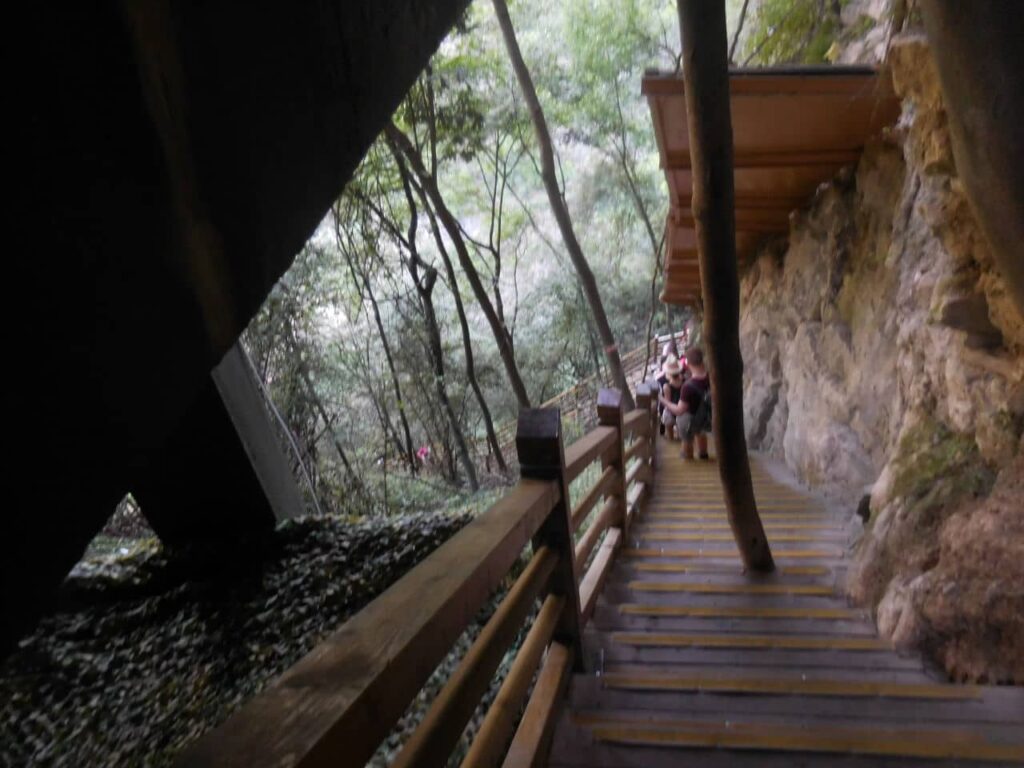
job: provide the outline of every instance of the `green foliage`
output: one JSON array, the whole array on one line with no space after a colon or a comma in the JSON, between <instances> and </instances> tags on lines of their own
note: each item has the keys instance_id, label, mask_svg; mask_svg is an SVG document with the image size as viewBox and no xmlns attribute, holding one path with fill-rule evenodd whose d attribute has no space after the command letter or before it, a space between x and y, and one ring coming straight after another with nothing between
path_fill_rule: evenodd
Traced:
<instances>
[{"instance_id":1,"label":"green foliage","mask_svg":"<svg viewBox=\"0 0 1024 768\"><path fill-rule=\"evenodd\" d=\"M751 64L766 65L793 64L828 64L826 56L840 30L840 12L845 2L838 0L763 0L757 7L751 22L751 32L745 36L744 61L749 60Z\"/></svg>"},{"instance_id":2,"label":"green foliage","mask_svg":"<svg viewBox=\"0 0 1024 768\"><path fill-rule=\"evenodd\" d=\"M488 466L483 415L469 386L454 293L461 295L471 330L476 374L495 423L509 422L518 412L495 343L461 268L450 282L426 210L415 190L416 228L392 149L382 137L372 146L342 196L251 325L246 338L258 370L298 444L322 508L345 514L383 514L464 504L480 509L489 497L470 497L461 490L452 429L437 399L420 299L407 269L411 237L422 262L440 275L432 294L440 329L446 388L461 429L471 440L478 473ZM419 154L469 243L471 258L514 343L516 357L532 399L539 403L605 366L590 316L542 188L532 130L489 3L476 3L442 46L394 115L394 122ZM674 67L677 44L675 5L668 0L574 0L553 6L538 0L519 0L511 9L523 51L536 83L556 147L562 184L584 251L598 279L620 348L629 349L642 340L650 307L650 278L668 199L639 78L648 66ZM401 416L407 417L413 447L429 449L429 459L414 478L405 460ZM454 260L453 244L445 233L440 242ZM483 485L494 488L503 479L493 475ZM389 365L380 333L391 345Z\"/></svg>"}]
</instances>

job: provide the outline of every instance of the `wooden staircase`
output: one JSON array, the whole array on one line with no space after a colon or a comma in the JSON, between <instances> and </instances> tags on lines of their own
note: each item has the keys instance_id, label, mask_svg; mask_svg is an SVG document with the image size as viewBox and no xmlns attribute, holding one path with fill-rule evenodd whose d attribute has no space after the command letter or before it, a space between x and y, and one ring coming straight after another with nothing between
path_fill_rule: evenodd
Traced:
<instances>
[{"instance_id":1,"label":"wooden staircase","mask_svg":"<svg viewBox=\"0 0 1024 768\"><path fill-rule=\"evenodd\" d=\"M730 766L980 764L1024 764L1024 689L952 685L916 657L899 656L877 636L870 616L848 605L840 590L847 563L848 523L827 511L823 502L774 478L765 462L753 460L755 490L779 571L769 576L744 575L725 515L717 467L710 463L682 463L676 446L659 439L654 494L611 570L583 638L588 672L573 677L567 702L556 726L549 765L612 768L685 765Z\"/></svg>"}]
</instances>

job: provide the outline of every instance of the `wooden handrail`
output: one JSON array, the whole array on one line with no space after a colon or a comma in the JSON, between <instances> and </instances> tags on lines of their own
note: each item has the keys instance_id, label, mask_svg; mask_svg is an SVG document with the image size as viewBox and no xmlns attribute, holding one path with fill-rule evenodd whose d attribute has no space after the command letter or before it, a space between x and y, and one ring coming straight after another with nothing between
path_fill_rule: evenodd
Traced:
<instances>
[{"instance_id":1,"label":"wooden handrail","mask_svg":"<svg viewBox=\"0 0 1024 768\"><path fill-rule=\"evenodd\" d=\"M564 598L549 594L516 657L515 661L488 712L477 736L461 765L466 768L497 764L506 745L515 728L519 711L544 652L551 640L559 618L565 604Z\"/></svg>"},{"instance_id":2,"label":"wooden handrail","mask_svg":"<svg viewBox=\"0 0 1024 768\"><path fill-rule=\"evenodd\" d=\"M618 471L613 465L605 468L601 476L590 489L577 507L573 510L572 519L572 529L575 533L587 517L595 504L600 497L606 495L619 481Z\"/></svg>"},{"instance_id":3,"label":"wooden handrail","mask_svg":"<svg viewBox=\"0 0 1024 768\"><path fill-rule=\"evenodd\" d=\"M545 546L536 553L469 650L393 763L391 768L406 768L444 764L489 685L495 671L530 610L534 601L554 569L558 555L552 548Z\"/></svg>"},{"instance_id":4,"label":"wooden handrail","mask_svg":"<svg viewBox=\"0 0 1024 768\"><path fill-rule=\"evenodd\" d=\"M539 595L544 597L542 607L463 765L498 764L541 658L547 656L504 764L509 768L542 765L556 709L570 666L583 669L582 627L593 613L598 595L631 521L642 503L653 471L656 414L649 389L641 387L637 394L638 408L623 417L620 396L613 390L602 390L597 399L598 418L603 422L566 449L562 443L559 411L531 409L521 413L516 439L522 479L496 504L460 531L218 727L181 754L176 764L191 766L363 766L532 540L534 555L482 631L393 765L443 765L490 684L496 669ZM575 511L570 512L568 484L595 460L604 470ZM595 520L574 545L572 532L588 517L601 497L606 498ZM627 449L624 439L629 431L636 437ZM626 475L626 461L640 459Z\"/></svg>"},{"instance_id":5,"label":"wooden handrail","mask_svg":"<svg viewBox=\"0 0 1024 768\"><path fill-rule=\"evenodd\" d=\"M584 568L589 557L594 547L600 539L602 535L610 526L618 506L618 500L614 498L609 498L602 507L593 523L580 539L575 548L575 558L578 571Z\"/></svg>"},{"instance_id":6,"label":"wooden handrail","mask_svg":"<svg viewBox=\"0 0 1024 768\"><path fill-rule=\"evenodd\" d=\"M566 474L569 482L575 480L590 463L615 447L617 433L613 427L598 427L572 444L566 451Z\"/></svg>"},{"instance_id":7,"label":"wooden handrail","mask_svg":"<svg viewBox=\"0 0 1024 768\"><path fill-rule=\"evenodd\" d=\"M623 426L624 430L627 435L646 435L650 427L649 412L645 409L641 408L637 408L624 415L623 420Z\"/></svg>"},{"instance_id":8,"label":"wooden handrail","mask_svg":"<svg viewBox=\"0 0 1024 768\"><path fill-rule=\"evenodd\" d=\"M320 644L268 688L237 711L224 724L183 752L177 763L190 766L300 766L339 765L339 754L350 764L363 766L502 579L560 498L557 482L522 479L504 498L454 536Z\"/></svg>"},{"instance_id":9,"label":"wooden handrail","mask_svg":"<svg viewBox=\"0 0 1024 768\"><path fill-rule=\"evenodd\" d=\"M503 768L539 768L546 764L546 758L558 704L568 682L569 672L573 663L573 651L560 643L554 641L549 648L535 686L503 764Z\"/></svg>"}]
</instances>

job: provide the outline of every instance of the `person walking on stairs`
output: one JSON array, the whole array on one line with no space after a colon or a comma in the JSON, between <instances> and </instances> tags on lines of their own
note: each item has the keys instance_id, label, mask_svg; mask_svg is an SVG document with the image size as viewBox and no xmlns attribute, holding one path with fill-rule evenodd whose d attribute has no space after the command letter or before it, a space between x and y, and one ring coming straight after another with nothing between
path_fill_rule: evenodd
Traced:
<instances>
[{"instance_id":1,"label":"person walking on stairs","mask_svg":"<svg viewBox=\"0 0 1024 768\"><path fill-rule=\"evenodd\" d=\"M670 441L676 439L676 423L678 415L683 412L681 402L683 385L682 368L675 356L668 356L664 362L662 377L658 380L661 387L659 394L659 407L661 411L661 419L662 431Z\"/></svg>"},{"instance_id":2,"label":"person walking on stairs","mask_svg":"<svg viewBox=\"0 0 1024 768\"><path fill-rule=\"evenodd\" d=\"M691 374L690 378L682 385L681 370L676 362L675 369L679 371L680 388L678 397L673 401L674 394L671 390L672 377L659 398L664 409L663 423L668 424L674 422L675 430L683 444L681 455L685 460L693 460L695 442L700 460L709 460L707 436L711 429L711 404L710 381L704 362L703 351L696 347L689 350L686 355Z\"/></svg>"}]
</instances>

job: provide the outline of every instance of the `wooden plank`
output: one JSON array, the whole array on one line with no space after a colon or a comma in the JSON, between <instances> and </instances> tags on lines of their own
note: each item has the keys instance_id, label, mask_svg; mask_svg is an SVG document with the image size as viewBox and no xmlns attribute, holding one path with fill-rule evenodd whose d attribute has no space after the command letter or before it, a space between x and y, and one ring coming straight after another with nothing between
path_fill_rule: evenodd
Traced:
<instances>
[{"instance_id":1,"label":"wooden plank","mask_svg":"<svg viewBox=\"0 0 1024 768\"><path fill-rule=\"evenodd\" d=\"M827 76L805 72L774 72L763 70L749 74L741 70L731 70L729 81L730 95L775 93L782 94L822 94L864 98L874 96L878 76L875 70L861 66L838 66L830 66ZM641 93L646 96L682 96L685 90L682 76L676 73L654 73L643 76L641 83Z\"/></svg>"},{"instance_id":2,"label":"wooden plank","mask_svg":"<svg viewBox=\"0 0 1024 768\"><path fill-rule=\"evenodd\" d=\"M636 557L712 558L732 559L739 556L735 550L665 549L643 548L631 548L623 551L623 556ZM843 553L839 550L806 549L808 550L782 550L775 553L775 558L800 559L828 559L841 557Z\"/></svg>"},{"instance_id":3,"label":"wooden plank","mask_svg":"<svg viewBox=\"0 0 1024 768\"><path fill-rule=\"evenodd\" d=\"M315 648L262 693L250 700L224 723L184 751L176 764L192 766L336 766L341 753L353 764L365 763L476 613L503 578L559 498L556 483L523 479L488 511L478 517Z\"/></svg>"},{"instance_id":4,"label":"wooden plank","mask_svg":"<svg viewBox=\"0 0 1024 768\"><path fill-rule=\"evenodd\" d=\"M657 530L708 531L728 531L729 527L727 522L706 522L695 521L691 522L645 522L645 529ZM772 532L809 531L819 531L823 533L842 533L843 529L834 523L800 523L796 522L784 523L767 522L765 526L766 531Z\"/></svg>"},{"instance_id":5,"label":"wooden plank","mask_svg":"<svg viewBox=\"0 0 1024 768\"><path fill-rule=\"evenodd\" d=\"M591 553L605 530L609 527L617 512L618 502L613 497L606 501L597 517L580 539L575 548L576 572L582 574Z\"/></svg>"},{"instance_id":6,"label":"wooden plank","mask_svg":"<svg viewBox=\"0 0 1024 768\"><path fill-rule=\"evenodd\" d=\"M938 731L894 730L816 727L812 729L778 724L767 726L729 721L716 724L696 720L688 722L657 721L661 728L635 723L608 724L593 728L593 736L600 741L653 746L771 751L843 753L898 757L1016 762L1024 761L1024 745L994 743L975 736L969 732L953 733Z\"/></svg>"},{"instance_id":7,"label":"wooden plank","mask_svg":"<svg viewBox=\"0 0 1024 768\"><path fill-rule=\"evenodd\" d=\"M602 474L573 511L571 522L571 528L573 532L577 531L599 498L608 494L618 483L618 472L616 466L612 465L605 468Z\"/></svg>"},{"instance_id":8,"label":"wooden plank","mask_svg":"<svg viewBox=\"0 0 1024 768\"><path fill-rule=\"evenodd\" d=\"M613 642L625 645L648 647L664 647L683 648L688 647L721 648L816 650L871 651L891 650L890 644L875 638L851 637L775 635L723 635L705 634L616 632L612 634Z\"/></svg>"},{"instance_id":9,"label":"wooden plank","mask_svg":"<svg viewBox=\"0 0 1024 768\"><path fill-rule=\"evenodd\" d=\"M536 598L553 572L558 558L557 552L549 547L543 547L537 552L470 648L392 764L393 768L444 764L461 735L464 728L489 686L494 673L530 611Z\"/></svg>"},{"instance_id":10,"label":"wooden plank","mask_svg":"<svg viewBox=\"0 0 1024 768\"><path fill-rule=\"evenodd\" d=\"M627 472L626 481L626 485L630 486L638 482L649 483L653 482L653 473L648 464L641 462L636 464Z\"/></svg>"},{"instance_id":11,"label":"wooden plank","mask_svg":"<svg viewBox=\"0 0 1024 768\"><path fill-rule=\"evenodd\" d=\"M549 594L517 654L514 662L486 716L461 765L465 768L499 765L509 739L514 732L522 704L527 695L536 670L556 628L560 614L567 604L563 597Z\"/></svg>"},{"instance_id":12,"label":"wooden plank","mask_svg":"<svg viewBox=\"0 0 1024 768\"><path fill-rule=\"evenodd\" d=\"M842 608L739 606L699 606L693 605L677 606L636 604L623 604L618 607L620 612L627 615L690 618L694 617L709 618L803 619L816 620L846 620L863 619L862 613L854 609Z\"/></svg>"},{"instance_id":13,"label":"wooden plank","mask_svg":"<svg viewBox=\"0 0 1024 768\"><path fill-rule=\"evenodd\" d=\"M683 592L709 594L771 594L778 595L783 594L802 595L835 596L832 586L808 584L732 584L661 582L634 580L628 583L628 588L634 591L645 592Z\"/></svg>"},{"instance_id":14,"label":"wooden plank","mask_svg":"<svg viewBox=\"0 0 1024 768\"><path fill-rule=\"evenodd\" d=\"M945 684L919 684L864 681L845 681L829 679L813 680L790 678L712 676L708 675L676 675L660 672L656 675L606 674L601 678L605 687L635 690L680 691L774 695L772 694L862 698L871 697L952 700L981 700L981 689L976 686Z\"/></svg>"},{"instance_id":15,"label":"wooden plank","mask_svg":"<svg viewBox=\"0 0 1024 768\"><path fill-rule=\"evenodd\" d=\"M624 463L627 463L635 457L648 458L650 445L645 436L640 436L631 443L624 456ZM649 421L644 422L649 425ZM644 415L646 421L646 414L641 414Z\"/></svg>"},{"instance_id":16,"label":"wooden plank","mask_svg":"<svg viewBox=\"0 0 1024 768\"><path fill-rule=\"evenodd\" d=\"M621 528L611 528L606 536L590 568L584 577L579 588L580 601L581 623L585 625L593 613L601 589L621 542L622 534Z\"/></svg>"},{"instance_id":17,"label":"wooden plank","mask_svg":"<svg viewBox=\"0 0 1024 768\"><path fill-rule=\"evenodd\" d=\"M644 409L636 408L625 414L623 418L624 435L645 436L648 434L650 422L649 417L649 412Z\"/></svg>"},{"instance_id":18,"label":"wooden plank","mask_svg":"<svg viewBox=\"0 0 1024 768\"><path fill-rule=\"evenodd\" d=\"M702 533L678 533L644 532L634 532L634 536L650 541L678 541L695 542L699 541L718 542L734 541L730 534ZM770 542L803 543L822 541L825 537L802 534L788 534L776 533L770 537Z\"/></svg>"},{"instance_id":19,"label":"wooden plank","mask_svg":"<svg viewBox=\"0 0 1024 768\"><path fill-rule=\"evenodd\" d=\"M503 764L503 768L541 768L546 762L557 706L564 693L572 664L572 650L555 641L549 648L535 687Z\"/></svg>"},{"instance_id":20,"label":"wooden plank","mask_svg":"<svg viewBox=\"0 0 1024 768\"><path fill-rule=\"evenodd\" d=\"M565 449L565 462L567 482L572 483L588 465L615 445L617 434L615 429L611 427L597 427Z\"/></svg>"},{"instance_id":21,"label":"wooden plank","mask_svg":"<svg viewBox=\"0 0 1024 768\"><path fill-rule=\"evenodd\" d=\"M711 564L694 563L639 562L629 564L635 570L646 572L677 573L694 573L725 574L733 575L739 573L735 567L727 567ZM776 569L777 573L784 575L810 576L819 575L829 575L833 570L825 566L786 566Z\"/></svg>"}]
</instances>

